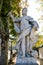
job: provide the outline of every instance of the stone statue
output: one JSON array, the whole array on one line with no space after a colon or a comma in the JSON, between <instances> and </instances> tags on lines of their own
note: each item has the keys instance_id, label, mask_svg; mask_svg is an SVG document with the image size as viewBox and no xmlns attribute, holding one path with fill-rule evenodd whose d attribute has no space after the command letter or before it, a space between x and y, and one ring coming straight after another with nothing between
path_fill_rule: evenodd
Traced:
<instances>
[{"instance_id":1,"label":"stone statue","mask_svg":"<svg viewBox=\"0 0 43 65\"><path fill-rule=\"evenodd\" d=\"M27 8L23 8L22 13L23 16L19 18L14 17L11 13L10 11L9 15L12 19L14 23L14 26L17 33L21 33L20 34L17 41L18 41L19 45L19 49L22 49L20 50L18 51L23 53L21 54L19 54L23 57L27 56L25 55L28 54L29 46L30 35L33 28L36 30L37 30L39 26L38 27L38 23L34 20L33 19L32 17L28 16L27 15ZM20 27L21 28L17 27L16 23L20 23Z\"/></svg>"}]
</instances>

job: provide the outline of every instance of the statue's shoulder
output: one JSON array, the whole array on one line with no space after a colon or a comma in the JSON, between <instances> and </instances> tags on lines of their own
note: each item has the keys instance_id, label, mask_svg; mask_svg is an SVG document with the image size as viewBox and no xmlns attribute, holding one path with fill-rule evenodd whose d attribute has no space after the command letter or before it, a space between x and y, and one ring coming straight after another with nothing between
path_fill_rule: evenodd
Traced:
<instances>
[{"instance_id":1,"label":"statue's shoulder","mask_svg":"<svg viewBox=\"0 0 43 65\"><path fill-rule=\"evenodd\" d=\"M31 16L27 16L29 20L32 20L33 18Z\"/></svg>"}]
</instances>

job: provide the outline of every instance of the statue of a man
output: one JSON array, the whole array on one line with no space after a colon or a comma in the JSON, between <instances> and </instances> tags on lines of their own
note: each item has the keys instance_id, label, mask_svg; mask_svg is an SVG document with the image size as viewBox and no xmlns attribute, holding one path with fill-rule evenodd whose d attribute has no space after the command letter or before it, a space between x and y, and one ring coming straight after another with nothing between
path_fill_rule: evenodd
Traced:
<instances>
[{"instance_id":1,"label":"statue of a man","mask_svg":"<svg viewBox=\"0 0 43 65\"><path fill-rule=\"evenodd\" d=\"M18 28L15 30L19 30L17 32L21 33L20 34L18 38L18 41L21 41L21 44L22 54L23 52L22 56L25 57L25 54L28 52L29 48L29 39L31 32L32 28L35 28L36 31L38 27L39 27L36 21L35 20L34 21L32 17L28 16L27 15L27 8L23 8L22 13L23 16L19 18L13 17L13 14L12 16L11 11L9 14L12 19L14 23L19 23L20 21L21 27L20 25L20 29L15 25L14 24L15 28Z\"/></svg>"}]
</instances>

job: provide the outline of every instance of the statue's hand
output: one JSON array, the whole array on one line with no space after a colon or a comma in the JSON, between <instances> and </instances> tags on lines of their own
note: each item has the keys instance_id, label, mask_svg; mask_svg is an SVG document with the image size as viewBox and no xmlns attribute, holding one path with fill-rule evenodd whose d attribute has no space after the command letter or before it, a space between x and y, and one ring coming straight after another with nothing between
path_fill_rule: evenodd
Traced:
<instances>
[{"instance_id":1,"label":"statue's hand","mask_svg":"<svg viewBox=\"0 0 43 65\"><path fill-rule=\"evenodd\" d=\"M32 28L34 29L32 30L37 31L37 28L35 27Z\"/></svg>"},{"instance_id":2,"label":"statue's hand","mask_svg":"<svg viewBox=\"0 0 43 65\"><path fill-rule=\"evenodd\" d=\"M9 18L10 16L14 23L16 19L12 14L12 12L11 10L8 14Z\"/></svg>"},{"instance_id":3,"label":"statue's hand","mask_svg":"<svg viewBox=\"0 0 43 65\"><path fill-rule=\"evenodd\" d=\"M12 15L12 11L10 11L7 16L11 16Z\"/></svg>"}]
</instances>

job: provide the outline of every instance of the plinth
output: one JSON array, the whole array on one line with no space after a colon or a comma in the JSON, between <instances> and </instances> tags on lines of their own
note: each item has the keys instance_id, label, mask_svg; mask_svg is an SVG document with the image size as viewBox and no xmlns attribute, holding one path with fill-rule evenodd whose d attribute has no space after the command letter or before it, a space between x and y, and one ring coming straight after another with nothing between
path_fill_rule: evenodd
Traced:
<instances>
[{"instance_id":1,"label":"plinth","mask_svg":"<svg viewBox=\"0 0 43 65\"><path fill-rule=\"evenodd\" d=\"M19 57L21 58L17 57L16 60L16 61L15 65L38 65L37 61L38 60L32 57L27 57L29 58L25 57Z\"/></svg>"}]
</instances>

